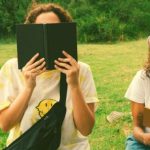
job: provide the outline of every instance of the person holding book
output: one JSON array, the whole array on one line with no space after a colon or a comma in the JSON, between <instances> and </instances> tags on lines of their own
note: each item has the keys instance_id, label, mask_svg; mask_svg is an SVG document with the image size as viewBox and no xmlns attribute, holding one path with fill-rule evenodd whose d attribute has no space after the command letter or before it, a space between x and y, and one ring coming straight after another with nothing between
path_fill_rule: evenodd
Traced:
<instances>
[{"instance_id":1,"label":"person holding book","mask_svg":"<svg viewBox=\"0 0 150 150\"><path fill-rule=\"evenodd\" d=\"M81 62L77 62L74 58L63 50L62 52L65 58L58 58L55 62L55 66L56 70L46 70L45 65L45 59L36 60L39 56L38 52L23 68L22 71L18 69L18 64L16 58L9 60L2 66L0 73L0 128L5 131L10 131L7 141L7 145L11 144L16 139L19 137L26 131L50 110L55 103L59 100L59 88L60 72L65 74L68 87L66 103L67 112L62 126L62 130L61 143L58 149L61 150L89 150L90 148L87 136L91 133L94 125L95 119L95 105L98 101L95 85L89 65ZM67 22L72 22L72 19L68 12L58 5L51 3L47 4L37 4L33 5L27 15L25 23L28 24L39 24Z\"/></svg>"},{"instance_id":2,"label":"person holding book","mask_svg":"<svg viewBox=\"0 0 150 150\"><path fill-rule=\"evenodd\" d=\"M148 59L143 69L137 72L130 85L125 95L125 97L131 100L131 108L133 119L133 135L131 135L127 138L126 145L126 150L149 150L150 148L150 127L146 126L145 127L143 123L144 111L145 113L144 108L150 108L150 36L148 39L149 52L148 55Z\"/></svg>"}]
</instances>

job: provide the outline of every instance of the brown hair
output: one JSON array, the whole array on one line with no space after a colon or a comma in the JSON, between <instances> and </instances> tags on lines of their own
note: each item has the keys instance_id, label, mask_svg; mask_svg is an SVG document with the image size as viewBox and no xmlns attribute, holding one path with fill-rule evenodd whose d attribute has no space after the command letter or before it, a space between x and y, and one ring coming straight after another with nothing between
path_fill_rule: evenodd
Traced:
<instances>
[{"instance_id":1,"label":"brown hair","mask_svg":"<svg viewBox=\"0 0 150 150\"><path fill-rule=\"evenodd\" d=\"M69 13L60 6L60 5L52 3L46 3L48 4L44 3L46 4L36 3L34 2L29 9L25 20L25 24L29 24L34 23L36 19L40 14L49 12L53 12L57 15L61 22L72 22L72 18Z\"/></svg>"},{"instance_id":2,"label":"brown hair","mask_svg":"<svg viewBox=\"0 0 150 150\"><path fill-rule=\"evenodd\" d=\"M148 38L148 57L147 61L144 66L144 70L146 71L147 78L148 76L150 79L150 35Z\"/></svg>"}]
</instances>

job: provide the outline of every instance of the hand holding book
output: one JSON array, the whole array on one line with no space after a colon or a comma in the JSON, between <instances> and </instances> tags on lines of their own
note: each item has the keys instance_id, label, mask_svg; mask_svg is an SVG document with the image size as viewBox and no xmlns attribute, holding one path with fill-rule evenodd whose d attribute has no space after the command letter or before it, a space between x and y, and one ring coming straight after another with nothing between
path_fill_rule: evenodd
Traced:
<instances>
[{"instance_id":1,"label":"hand holding book","mask_svg":"<svg viewBox=\"0 0 150 150\"><path fill-rule=\"evenodd\" d=\"M62 73L66 74L67 80L67 82L70 87L70 88L74 88L79 87L79 67L78 63L72 56L67 53L68 52L63 51L62 53L64 54L65 58L59 58L53 62L55 62L55 68L62 72Z\"/></svg>"},{"instance_id":2,"label":"hand holding book","mask_svg":"<svg viewBox=\"0 0 150 150\"><path fill-rule=\"evenodd\" d=\"M38 53L34 55L27 63L23 68L22 70L25 80L25 88L33 90L36 85L36 77L41 74L46 70L45 65L46 63L44 58L42 58L39 60L36 59L39 57L39 53Z\"/></svg>"},{"instance_id":3,"label":"hand holding book","mask_svg":"<svg viewBox=\"0 0 150 150\"><path fill-rule=\"evenodd\" d=\"M45 58L46 65L46 69L50 70L55 69L54 66L54 60L60 57L63 57L62 52L63 48L64 49L73 57L77 60L77 46L76 27L76 23L55 23L51 24L23 24L17 25L17 44L18 64L18 69L22 69L29 60L37 53L39 53L39 58Z\"/></svg>"}]
</instances>

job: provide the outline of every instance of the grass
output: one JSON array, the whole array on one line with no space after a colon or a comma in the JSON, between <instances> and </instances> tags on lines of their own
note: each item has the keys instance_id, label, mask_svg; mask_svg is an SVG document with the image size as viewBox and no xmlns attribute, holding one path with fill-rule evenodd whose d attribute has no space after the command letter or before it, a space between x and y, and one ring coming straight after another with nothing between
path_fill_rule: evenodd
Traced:
<instances>
[{"instance_id":1,"label":"grass","mask_svg":"<svg viewBox=\"0 0 150 150\"><path fill-rule=\"evenodd\" d=\"M132 126L132 120L130 115L123 117L115 123L111 124L106 121L106 116L113 111L130 112L130 105L129 101L125 100L124 94L129 84L137 70L141 69L146 59L147 54L147 50L146 39L142 39L137 41L126 42L111 44L82 44L78 46L79 52L79 59L84 62L88 63L91 67L93 74L98 94L100 101L96 114L96 123L93 131L89 138L91 146L91 150L124 150L125 140L127 135L131 132ZM8 59L15 56L16 54L15 50L16 48L15 44L11 43L9 44L2 43L0 46L0 67ZM6 139L6 135L0 131L0 150L1 150L4 145Z\"/></svg>"}]
</instances>

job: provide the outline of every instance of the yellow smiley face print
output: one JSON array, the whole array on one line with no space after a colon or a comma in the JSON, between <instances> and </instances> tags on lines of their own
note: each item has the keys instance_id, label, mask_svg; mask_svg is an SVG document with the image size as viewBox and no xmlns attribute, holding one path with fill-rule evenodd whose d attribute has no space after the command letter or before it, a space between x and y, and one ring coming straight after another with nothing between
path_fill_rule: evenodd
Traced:
<instances>
[{"instance_id":1,"label":"yellow smiley face print","mask_svg":"<svg viewBox=\"0 0 150 150\"><path fill-rule=\"evenodd\" d=\"M43 117L52 107L56 102L56 100L50 99L44 99L46 100L42 100L36 108L38 110L40 118L41 117Z\"/></svg>"}]
</instances>

